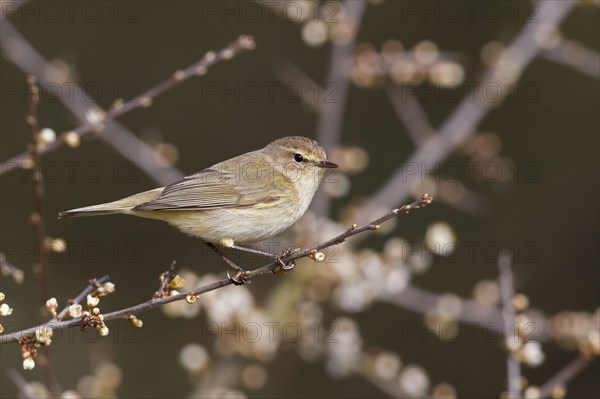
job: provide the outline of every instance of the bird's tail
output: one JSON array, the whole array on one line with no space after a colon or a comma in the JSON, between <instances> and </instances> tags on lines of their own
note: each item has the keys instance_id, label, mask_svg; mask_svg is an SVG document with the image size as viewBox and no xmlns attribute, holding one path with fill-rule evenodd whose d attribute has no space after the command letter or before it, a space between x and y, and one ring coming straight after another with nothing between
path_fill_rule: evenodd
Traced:
<instances>
[{"instance_id":1,"label":"bird's tail","mask_svg":"<svg viewBox=\"0 0 600 399\"><path fill-rule=\"evenodd\" d=\"M112 203L105 203L107 204L102 204L74 209L58 213L58 219L62 219L67 218L74 217L93 216L104 215L121 213L129 210L131 208L116 208L112 207Z\"/></svg>"},{"instance_id":2,"label":"bird's tail","mask_svg":"<svg viewBox=\"0 0 600 399\"><path fill-rule=\"evenodd\" d=\"M74 209L58 213L58 219L68 218L73 217L94 216L114 214L127 213L133 208L139 205L154 199L162 192L163 188L160 188L151 190L133 195L131 196L117 201Z\"/></svg>"}]
</instances>

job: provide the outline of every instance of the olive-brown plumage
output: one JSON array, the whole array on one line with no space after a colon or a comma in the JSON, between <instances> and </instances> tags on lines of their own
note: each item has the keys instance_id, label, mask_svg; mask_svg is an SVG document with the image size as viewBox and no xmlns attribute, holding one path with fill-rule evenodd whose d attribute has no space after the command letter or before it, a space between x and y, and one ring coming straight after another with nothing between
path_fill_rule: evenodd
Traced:
<instances>
[{"instance_id":1,"label":"olive-brown plumage","mask_svg":"<svg viewBox=\"0 0 600 399\"><path fill-rule=\"evenodd\" d=\"M246 153L214 165L167 186L136 194L113 202L60 212L58 218L112 214L125 214L167 221L185 233L207 241L229 246L261 241L284 231L305 213L322 179L327 168L337 168L335 164L327 160L324 151L317 142L309 138L298 136L291 136L278 139L259 150Z\"/></svg>"}]
</instances>

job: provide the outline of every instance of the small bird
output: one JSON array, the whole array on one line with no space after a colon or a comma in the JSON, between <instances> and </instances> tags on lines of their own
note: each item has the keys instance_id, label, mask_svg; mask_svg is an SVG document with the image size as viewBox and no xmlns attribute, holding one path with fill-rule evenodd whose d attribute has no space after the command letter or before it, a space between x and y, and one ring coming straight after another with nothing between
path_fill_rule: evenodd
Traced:
<instances>
[{"instance_id":1,"label":"small bird","mask_svg":"<svg viewBox=\"0 0 600 399\"><path fill-rule=\"evenodd\" d=\"M246 153L219 163L164 187L143 192L112 202L69 210L58 214L59 218L116 214L124 214L166 221L186 234L200 238L215 250L213 243L257 253L266 254L261 251L249 249L238 245L259 242L284 231L300 218L306 211L327 169L338 168L336 164L328 160L322 147L315 141L307 137L291 136L275 140L262 149Z\"/></svg>"}]
</instances>

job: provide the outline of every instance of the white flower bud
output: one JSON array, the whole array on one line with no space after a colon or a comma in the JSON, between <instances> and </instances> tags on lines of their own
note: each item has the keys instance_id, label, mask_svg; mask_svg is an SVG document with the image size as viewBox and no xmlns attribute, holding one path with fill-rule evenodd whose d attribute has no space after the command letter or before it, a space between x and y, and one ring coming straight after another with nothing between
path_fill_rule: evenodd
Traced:
<instances>
[{"instance_id":1,"label":"white flower bud","mask_svg":"<svg viewBox=\"0 0 600 399\"><path fill-rule=\"evenodd\" d=\"M100 300L99 298L91 295L87 295L87 303L89 308L93 308L97 306Z\"/></svg>"},{"instance_id":2,"label":"white flower bud","mask_svg":"<svg viewBox=\"0 0 600 399\"><path fill-rule=\"evenodd\" d=\"M48 327L40 327L35 330L36 340L38 342L43 345L49 345L52 341L51 339L53 335L53 331L52 328Z\"/></svg>"},{"instance_id":3,"label":"white flower bud","mask_svg":"<svg viewBox=\"0 0 600 399\"><path fill-rule=\"evenodd\" d=\"M55 141L56 139L56 134L53 129L47 128L43 128L39 133L38 140L39 138L39 144L44 145L49 144Z\"/></svg>"},{"instance_id":4,"label":"white flower bud","mask_svg":"<svg viewBox=\"0 0 600 399\"><path fill-rule=\"evenodd\" d=\"M0 316L7 316L13 313L13 309L9 307L6 303L2 303L4 304L0 305Z\"/></svg>"},{"instance_id":5,"label":"white flower bud","mask_svg":"<svg viewBox=\"0 0 600 399\"><path fill-rule=\"evenodd\" d=\"M102 325L99 329L98 327L99 334L102 336L107 336L109 334L109 330L107 326L106 325Z\"/></svg>"},{"instance_id":6,"label":"white flower bud","mask_svg":"<svg viewBox=\"0 0 600 399\"><path fill-rule=\"evenodd\" d=\"M34 358L28 357L23 360L23 368L26 370L31 370L35 367L35 363L33 359Z\"/></svg>"},{"instance_id":7,"label":"white flower bud","mask_svg":"<svg viewBox=\"0 0 600 399\"><path fill-rule=\"evenodd\" d=\"M53 315L54 318L56 315L56 311L58 307L58 304L56 298L53 297L53 298L48 299L46 302L46 306L47 310Z\"/></svg>"},{"instance_id":8,"label":"white flower bud","mask_svg":"<svg viewBox=\"0 0 600 399\"><path fill-rule=\"evenodd\" d=\"M68 307L68 313L71 318L78 318L82 317L82 306L79 304L73 304Z\"/></svg>"},{"instance_id":9,"label":"white flower bud","mask_svg":"<svg viewBox=\"0 0 600 399\"><path fill-rule=\"evenodd\" d=\"M79 135L75 132L71 131L72 132L68 132L65 136L65 141L68 146L72 148L75 148L79 146L81 142L81 139Z\"/></svg>"}]
</instances>

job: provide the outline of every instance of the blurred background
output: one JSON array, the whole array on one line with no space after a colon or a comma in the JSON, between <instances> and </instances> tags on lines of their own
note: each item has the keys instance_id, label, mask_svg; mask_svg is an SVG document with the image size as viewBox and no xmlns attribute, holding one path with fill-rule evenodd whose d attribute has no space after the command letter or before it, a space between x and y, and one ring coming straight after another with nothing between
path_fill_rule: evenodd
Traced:
<instances>
[{"instance_id":1,"label":"blurred background","mask_svg":"<svg viewBox=\"0 0 600 399\"><path fill-rule=\"evenodd\" d=\"M34 370L24 371L19 344L0 345L0 396L48 397L46 368L53 367L62 397L498 397L507 395L507 346L503 337L498 259L502 252L511 260L516 295L510 297L518 326L507 332L510 350L521 365L519 386L526 397L598 397L599 310L598 263L599 1L509 1L461 2L409 1L283 2L155 1L23 2L2 0L0 158L2 162L0 202L2 270L0 289L13 312L0 319L6 334L32 326L48 317L40 303L40 250L30 218L34 208L33 171L15 167L15 157L30 149L28 73L36 75L41 89L38 120L44 194L42 218L48 238L48 298L56 297L59 309L84 289L89 279L109 274L117 289L98 304L103 314L148 300L158 288L158 277L175 260L188 290L225 276L227 266L199 242L160 222L120 216L57 221L58 211L109 201L166 184L222 160L261 147L281 136L302 135L318 139L341 171L325 180L308 214L282 236L268 241L275 252L296 244L304 248L334 236L354 223L365 223L428 192L435 198L431 206L385 223L378 232L363 235L326 252L323 264L304 258L290 274L256 278L251 285L225 287L190 304L183 301L137 315L144 325L138 329L126 320L107 322L111 334L101 338L93 328L55 331L53 345L39 350ZM242 34L248 50L220 52L214 65L179 83L173 74L236 42ZM260 267L265 259L229 253L247 268ZM575 373L557 384L543 385L564 368ZM157 96L142 93L167 79L167 90ZM133 106L113 121L108 111ZM52 350L51 367L46 352Z\"/></svg>"}]
</instances>

